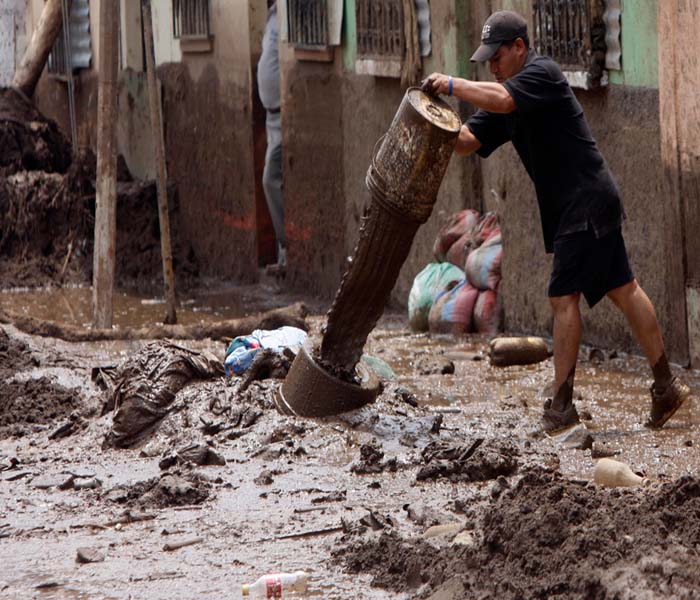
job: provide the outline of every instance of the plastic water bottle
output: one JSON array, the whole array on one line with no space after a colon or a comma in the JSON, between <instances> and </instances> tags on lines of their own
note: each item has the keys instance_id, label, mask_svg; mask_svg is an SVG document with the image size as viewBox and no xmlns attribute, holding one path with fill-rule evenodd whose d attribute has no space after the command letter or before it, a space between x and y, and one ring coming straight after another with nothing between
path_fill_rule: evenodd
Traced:
<instances>
[{"instance_id":1,"label":"plastic water bottle","mask_svg":"<svg viewBox=\"0 0 700 600\"><path fill-rule=\"evenodd\" d=\"M261 577L254 583L249 585L245 583L242 587L242 596L258 599L281 599L286 598L293 593L306 593L308 585L309 574L303 571L298 571L294 573L280 573L268 574Z\"/></svg>"},{"instance_id":2,"label":"plastic water bottle","mask_svg":"<svg viewBox=\"0 0 700 600\"><path fill-rule=\"evenodd\" d=\"M596 463L594 474L594 480L597 484L609 487L634 487L647 485L649 480L640 476L633 472L627 464L608 458L602 458Z\"/></svg>"}]
</instances>

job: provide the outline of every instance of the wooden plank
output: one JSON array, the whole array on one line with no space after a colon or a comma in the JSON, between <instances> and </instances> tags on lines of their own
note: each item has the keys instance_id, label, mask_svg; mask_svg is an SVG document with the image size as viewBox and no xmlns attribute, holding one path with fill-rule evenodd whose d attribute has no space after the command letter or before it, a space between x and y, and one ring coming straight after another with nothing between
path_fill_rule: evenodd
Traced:
<instances>
[{"instance_id":1,"label":"wooden plank","mask_svg":"<svg viewBox=\"0 0 700 600\"><path fill-rule=\"evenodd\" d=\"M664 239L666 262L666 272L662 276L666 278L668 292L665 309L667 319L664 334L668 353L675 361L686 362L689 358L689 339L685 290L685 251L683 213L681 197L680 179L678 83L679 75L678 65L680 44L676 38L679 20L678 11L678 0L665 0L658 3L659 51L659 77L661 157L664 177L662 191L662 201L664 208Z\"/></svg>"},{"instance_id":2,"label":"wooden plank","mask_svg":"<svg viewBox=\"0 0 700 600\"><path fill-rule=\"evenodd\" d=\"M116 238L116 213L117 135L116 128L117 118L119 43L119 4L110 0L100 0L98 105L97 110L97 167L93 279L93 323L96 328L104 329L111 328L113 316L113 298Z\"/></svg>"},{"instance_id":3,"label":"wooden plank","mask_svg":"<svg viewBox=\"0 0 700 600\"><path fill-rule=\"evenodd\" d=\"M142 0L142 9L146 58L151 127L155 153L157 193L161 243L161 249L166 307L166 313L164 317L164 324L173 324L177 323L176 310L175 283L172 256L169 215L167 192L167 178L160 106L156 80L151 7L150 0Z\"/></svg>"}]
</instances>

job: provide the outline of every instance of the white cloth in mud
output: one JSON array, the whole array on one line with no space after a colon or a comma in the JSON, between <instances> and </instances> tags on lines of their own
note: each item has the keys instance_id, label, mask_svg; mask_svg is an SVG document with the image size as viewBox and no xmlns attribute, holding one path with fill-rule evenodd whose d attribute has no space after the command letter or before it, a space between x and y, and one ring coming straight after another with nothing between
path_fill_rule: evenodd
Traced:
<instances>
[{"instance_id":1,"label":"white cloth in mud","mask_svg":"<svg viewBox=\"0 0 700 600\"><path fill-rule=\"evenodd\" d=\"M268 349L280 354L286 348L290 348L296 353L306 340L308 334L303 330L290 326L284 326L274 330L255 330L249 335L236 337L231 343L227 351L224 366L227 375L241 375L249 368L258 351L262 349Z\"/></svg>"}]
</instances>

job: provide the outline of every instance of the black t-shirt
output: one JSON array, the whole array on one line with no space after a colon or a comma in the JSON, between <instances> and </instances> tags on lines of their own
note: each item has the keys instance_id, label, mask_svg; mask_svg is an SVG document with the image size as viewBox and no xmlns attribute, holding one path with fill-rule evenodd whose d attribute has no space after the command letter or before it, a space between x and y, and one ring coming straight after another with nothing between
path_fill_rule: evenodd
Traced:
<instances>
[{"instance_id":1,"label":"black t-shirt","mask_svg":"<svg viewBox=\"0 0 700 600\"><path fill-rule=\"evenodd\" d=\"M624 216L618 188L592 136L581 107L557 63L530 50L524 69L503 83L515 102L516 110L509 114L498 114L479 110L466 124L482 145L477 154L485 158L507 141L512 141L536 188L546 251L552 252L554 239L559 236L586 230L590 226L598 238L620 227Z\"/></svg>"}]
</instances>

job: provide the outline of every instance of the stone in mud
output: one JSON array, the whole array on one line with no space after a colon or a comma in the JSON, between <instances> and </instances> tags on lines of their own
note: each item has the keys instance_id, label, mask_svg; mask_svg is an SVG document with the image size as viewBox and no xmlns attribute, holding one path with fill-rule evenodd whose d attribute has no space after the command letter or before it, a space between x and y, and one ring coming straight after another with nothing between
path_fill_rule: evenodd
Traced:
<instances>
[{"instance_id":1,"label":"stone in mud","mask_svg":"<svg viewBox=\"0 0 700 600\"><path fill-rule=\"evenodd\" d=\"M31 486L38 489L44 489L57 488L63 490L72 488L75 477L71 474L67 474L56 474L42 475L32 480Z\"/></svg>"},{"instance_id":2,"label":"stone in mud","mask_svg":"<svg viewBox=\"0 0 700 600\"><path fill-rule=\"evenodd\" d=\"M105 561L105 556L97 550L89 548L77 548L76 562L83 564L101 562Z\"/></svg>"},{"instance_id":3,"label":"stone in mud","mask_svg":"<svg viewBox=\"0 0 700 600\"><path fill-rule=\"evenodd\" d=\"M618 455L621 453L621 450L613 446L608 442L597 440L595 440L591 449L591 456L593 459L606 458Z\"/></svg>"},{"instance_id":4,"label":"stone in mud","mask_svg":"<svg viewBox=\"0 0 700 600\"><path fill-rule=\"evenodd\" d=\"M416 362L415 367L417 372L422 375L433 375L438 374L442 375L449 374L454 374L455 370L455 366L452 361L444 357L427 355L419 358Z\"/></svg>"},{"instance_id":5,"label":"stone in mud","mask_svg":"<svg viewBox=\"0 0 700 600\"><path fill-rule=\"evenodd\" d=\"M583 424L579 423L565 431L551 437L561 446L566 449L579 449L584 450L593 448L594 438Z\"/></svg>"},{"instance_id":6,"label":"stone in mud","mask_svg":"<svg viewBox=\"0 0 700 600\"><path fill-rule=\"evenodd\" d=\"M192 444L188 446L180 449L176 453L178 458L183 461L192 463L203 466L210 465L223 466L227 463L224 457L205 444Z\"/></svg>"},{"instance_id":7,"label":"stone in mud","mask_svg":"<svg viewBox=\"0 0 700 600\"><path fill-rule=\"evenodd\" d=\"M431 526L424 532L422 538L427 539L442 537L448 538L454 536L466 526L463 522L454 522L450 523Z\"/></svg>"}]
</instances>

